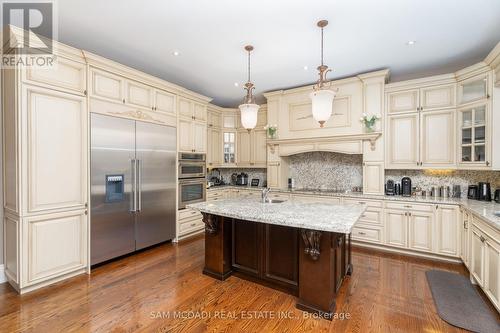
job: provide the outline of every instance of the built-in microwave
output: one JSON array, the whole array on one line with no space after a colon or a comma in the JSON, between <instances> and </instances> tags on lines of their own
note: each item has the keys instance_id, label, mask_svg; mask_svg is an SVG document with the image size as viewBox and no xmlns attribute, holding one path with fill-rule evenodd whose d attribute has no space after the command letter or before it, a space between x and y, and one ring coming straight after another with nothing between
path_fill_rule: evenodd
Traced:
<instances>
[{"instance_id":1,"label":"built-in microwave","mask_svg":"<svg viewBox=\"0 0 500 333\"><path fill-rule=\"evenodd\" d=\"M185 209L187 204L202 202L206 200L206 178L193 178L191 179L179 179L179 205L178 203L179 209Z\"/></svg>"},{"instance_id":2,"label":"built-in microwave","mask_svg":"<svg viewBox=\"0 0 500 333\"><path fill-rule=\"evenodd\" d=\"M179 153L179 162L178 177L179 179L194 178L206 178L206 167L205 154L189 153Z\"/></svg>"}]
</instances>

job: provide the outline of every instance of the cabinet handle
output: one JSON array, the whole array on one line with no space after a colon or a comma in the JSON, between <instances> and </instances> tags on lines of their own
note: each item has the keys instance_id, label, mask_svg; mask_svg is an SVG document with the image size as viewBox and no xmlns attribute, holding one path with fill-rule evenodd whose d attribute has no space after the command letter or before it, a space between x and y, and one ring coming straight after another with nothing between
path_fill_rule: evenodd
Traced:
<instances>
[{"instance_id":1,"label":"cabinet handle","mask_svg":"<svg viewBox=\"0 0 500 333\"><path fill-rule=\"evenodd\" d=\"M87 95L87 90L83 90L85 91L83 92L86 97Z\"/></svg>"},{"instance_id":2,"label":"cabinet handle","mask_svg":"<svg viewBox=\"0 0 500 333\"><path fill-rule=\"evenodd\" d=\"M366 202L358 201L359 204L366 204Z\"/></svg>"},{"instance_id":3,"label":"cabinet handle","mask_svg":"<svg viewBox=\"0 0 500 333\"><path fill-rule=\"evenodd\" d=\"M486 166L489 166L490 164L490 162L486 161Z\"/></svg>"},{"instance_id":4,"label":"cabinet handle","mask_svg":"<svg viewBox=\"0 0 500 333\"><path fill-rule=\"evenodd\" d=\"M125 99L122 100L123 104L125 104Z\"/></svg>"},{"instance_id":5,"label":"cabinet handle","mask_svg":"<svg viewBox=\"0 0 500 333\"><path fill-rule=\"evenodd\" d=\"M191 223L191 226L196 226L196 223Z\"/></svg>"},{"instance_id":6,"label":"cabinet handle","mask_svg":"<svg viewBox=\"0 0 500 333\"><path fill-rule=\"evenodd\" d=\"M88 210L85 210L84 214L87 215L88 215Z\"/></svg>"},{"instance_id":7,"label":"cabinet handle","mask_svg":"<svg viewBox=\"0 0 500 333\"><path fill-rule=\"evenodd\" d=\"M366 233L364 232L358 232L359 235L366 235Z\"/></svg>"},{"instance_id":8,"label":"cabinet handle","mask_svg":"<svg viewBox=\"0 0 500 333\"><path fill-rule=\"evenodd\" d=\"M403 207L408 208L412 208L412 206L410 205L406 205Z\"/></svg>"},{"instance_id":9,"label":"cabinet handle","mask_svg":"<svg viewBox=\"0 0 500 333\"><path fill-rule=\"evenodd\" d=\"M484 243L485 242L485 238L481 235L480 237L480 241Z\"/></svg>"}]
</instances>

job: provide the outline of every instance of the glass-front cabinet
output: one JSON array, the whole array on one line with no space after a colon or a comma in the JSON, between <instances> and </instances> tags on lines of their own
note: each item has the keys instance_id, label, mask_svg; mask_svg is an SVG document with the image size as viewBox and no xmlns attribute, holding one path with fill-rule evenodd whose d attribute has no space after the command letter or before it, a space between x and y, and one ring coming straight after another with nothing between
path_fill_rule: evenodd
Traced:
<instances>
[{"instance_id":1,"label":"glass-front cabinet","mask_svg":"<svg viewBox=\"0 0 500 333\"><path fill-rule=\"evenodd\" d=\"M223 164L229 165L237 163L236 162L235 152L236 142L236 133L231 131L232 132L225 131L223 134Z\"/></svg>"},{"instance_id":2,"label":"glass-front cabinet","mask_svg":"<svg viewBox=\"0 0 500 333\"><path fill-rule=\"evenodd\" d=\"M478 75L473 77L459 82L458 85L458 95L459 101L457 102L461 105L478 101L489 98L489 84L490 76L487 72L486 74Z\"/></svg>"},{"instance_id":3,"label":"glass-front cabinet","mask_svg":"<svg viewBox=\"0 0 500 333\"><path fill-rule=\"evenodd\" d=\"M459 128L459 163L465 166L489 166L489 141L488 137L489 103L477 103L477 104L462 108L458 110Z\"/></svg>"}]
</instances>

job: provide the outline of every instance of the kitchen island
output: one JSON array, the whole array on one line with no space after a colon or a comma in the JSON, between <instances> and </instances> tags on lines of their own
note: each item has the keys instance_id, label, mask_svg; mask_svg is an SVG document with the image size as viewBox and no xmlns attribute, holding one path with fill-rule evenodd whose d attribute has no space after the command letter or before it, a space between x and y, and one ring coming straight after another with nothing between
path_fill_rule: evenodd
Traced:
<instances>
[{"instance_id":1,"label":"kitchen island","mask_svg":"<svg viewBox=\"0 0 500 333\"><path fill-rule=\"evenodd\" d=\"M293 294L298 297L297 308L316 313L327 319L332 319L335 308L335 300L337 292L346 276L352 273L350 233L354 225L366 209L365 205L319 203L307 203L293 200L281 202L276 200L269 203L263 203L258 199L236 198L217 201L192 204L187 207L202 212L205 225L205 264L203 273L216 279L223 280L233 275Z\"/></svg>"}]
</instances>

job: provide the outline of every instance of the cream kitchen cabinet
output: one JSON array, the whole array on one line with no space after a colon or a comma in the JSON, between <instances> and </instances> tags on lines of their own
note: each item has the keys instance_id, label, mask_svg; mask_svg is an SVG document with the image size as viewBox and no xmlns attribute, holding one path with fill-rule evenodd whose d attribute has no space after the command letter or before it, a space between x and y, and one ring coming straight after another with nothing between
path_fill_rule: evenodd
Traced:
<instances>
[{"instance_id":1,"label":"cream kitchen cabinet","mask_svg":"<svg viewBox=\"0 0 500 333\"><path fill-rule=\"evenodd\" d=\"M387 210L386 208L385 212L386 234L386 244L391 246L402 247L408 247L408 212L404 211L394 210Z\"/></svg>"},{"instance_id":2,"label":"cream kitchen cabinet","mask_svg":"<svg viewBox=\"0 0 500 333\"><path fill-rule=\"evenodd\" d=\"M408 246L410 249L429 252L433 252L433 230L435 222L433 213L424 212L416 211L407 212L408 216L408 220L409 238Z\"/></svg>"},{"instance_id":3,"label":"cream kitchen cabinet","mask_svg":"<svg viewBox=\"0 0 500 333\"><path fill-rule=\"evenodd\" d=\"M80 95L87 95L86 81L86 73L87 71L86 64L82 61L59 56L57 60L57 65L51 70L47 70L46 68L35 66L26 68L22 71L23 77L23 81L30 84L49 86L50 88Z\"/></svg>"},{"instance_id":4,"label":"cream kitchen cabinet","mask_svg":"<svg viewBox=\"0 0 500 333\"><path fill-rule=\"evenodd\" d=\"M461 229L460 239L461 238L460 256L463 262L468 269L470 269L470 227L472 224L472 215L466 210L462 208L462 212Z\"/></svg>"},{"instance_id":5,"label":"cream kitchen cabinet","mask_svg":"<svg viewBox=\"0 0 500 333\"><path fill-rule=\"evenodd\" d=\"M472 277L483 290L487 296L491 301L498 311L500 311L500 244L498 240L500 239L500 233L492 228L480 219L474 217L473 220L471 234L471 264L470 271Z\"/></svg>"},{"instance_id":6,"label":"cream kitchen cabinet","mask_svg":"<svg viewBox=\"0 0 500 333\"><path fill-rule=\"evenodd\" d=\"M209 128L207 136L207 157L206 155L207 162L208 167L217 167L223 164L222 155L222 136L220 128Z\"/></svg>"},{"instance_id":7,"label":"cream kitchen cabinet","mask_svg":"<svg viewBox=\"0 0 500 333\"><path fill-rule=\"evenodd\" d=\"M254 168L259 167L265 168L267 159L267 147L266 145L267 139L265 130L237 130L237 141L236 145L237 151L237 167L250 167Z\"/></svg>"},{"instance_id":8,"label":"cream kitchen cabinet","mask_svg":"<svg viewBox=\"0 0 500 333\"><path fill-rule=\"evenodd\" d=\"M48 84L44 87L24 83L18 75L18 69L4 69L2 74L4 143L3 149L4 172L4 205L5 273L12 286L21 293L33 290L71 276L85 272L88 265L88 145L88 121L87 98L76 90L68 88L58 89ZM51 76L45 73L45 78Z\"/></svg>"},{"instance_id":9,"label":"cream kitchen cabinet","mask_svg":"<svg viewBox=\"0 0 500 333\"><path fill-rule=\"evenodd\" d=\"M468 106L463 107L458 110L458 159L460 168L469 168L473 169L490 168L491 154L490 130L491 126L490 121L491 117L490 112L490 103L479 102Z\"/></svg>"},{"instance_id":10,"label":"cream kitchen cabinet","mask_svg":"<svg viewBox=\"0 0 500 333\"><path fill-rule=\"evenodd\" d=\"M444 110L424 112L420 113L420 166L427 168L441 167L446 168L455 167L456 157L455 110Z\"/></svg>"},{"instance_id":11,"label":"cream kitchen cabinet","mask_svg":"<svg viewBox=\"0 0 500 333\"><path fill-rule=\"evenodd\" d=\"M392 115L387 117L386 138L386 169L392 169L417 168L419 163L419 117L418 113L411 113L413 114Z\"/></svg>"},{"instance_id":12,"label":"cream kitchen cabinet","mask_svg":"<svg viewBox=\"0 0 500 333\"><path fill-rule=\"evenodd\" d=\"M387 133L386 168L391 169L399 169L406 168L410 169L423 168L456 168L455 109L446 109L448 110L429 111L406 114L402 114L392 115L387 117Z\"/></svg>"},{"instance_id":13,"label":"cream kitchen cabinet","mask_svg":"<svg viewBox=\"0 0 500 333\"><path fill-rule=\"evenodd\" d=\"M176 97L175 95L159 89L154 89L153 94L153 110L175 116L177 115L176 104Z\"/></svg>"},{"instance_id":14,"label":"cream kitchen cabinet","mask_svg":"<svg viewBox=\"0 0 500 333\"><path fill-rule=\"evenodd\" d=\"M491 94L490 88L491 86L492 74L488 72L486 73L482 73L460 81L458 83L458 99L459 105L462 105L474 102L483 101L481 100L489 99Z\"/></svg>"},{"instance_id":15,"label":"cream kitchen cabinet","mask_svg":"<svg viewBox=\"0 0 500 333\"><path fill-rule=\"evenodd\" d=\"M271 188L280 188L281 186L281 169L280 162L268 162L267 167L267 186Z\"/></svg>"},{"instance_id":16,"label":"cream kitchen cabinet","mask_svg":"<svg viewBox=\"0 0 500 333\"><path fill-rule=\"evenodd\" d=\"M456 86L455 84L443 84L445 85L429 86L416 89L411 89L402 91L392 92L388 94L388 113L391 114L395 113L412 112L454 108L456 104L455 94Z\"/></svg>"},{"instance_id":17,"label":"cream kitchen cabinet","mask_svg":"<svg viewBox=\"0 0 500 333\"><path fill-rule=\"evenodd\" d=\"M106 71L93 68L91 68L90 71L91 80L90 85L91 89L90 94L91 96L99 98L103 98L109 100L120 103L124 103L124 78Z\"/></svg>"},{"instance_id":18,"label":"cream kitchen cabinet","mask_svg":"<svg viewBox=\"0 0 500 333\"><path fill-rule=\"evenodd\" d=\"M207 109L206 105L201 104L191 100L181 97L178 100L178 115L182 118L196 120L200 122L207 122Z\"/></svg>"},{"instance_id":19,"label":"cream kitchen cabinet","mask_svg":"<svg viewBox=\"0 0 500 333\"><path fill-rule=\"evenodd\" d=\"M125 103L132 105L141 107L149 109L154 109L153 104L153 91L152 87L130 80L125 81L126 88Z\"/></svg>"},{"instance_id":20,"label":"cream kitchen cabinet","mask_svg":"<svg viewBox=\"0 0 500 333\"><path fill-rule=\"evenodd\" d=\"M459 216L459 210L457 206L441 205L437 205L437 224L436 222L437 229L435 235L437 236L436 253L457 257L460 253L460 232L461 224Z\"/></svg>"},{"instance_id":21,"label":"cream kitchen cabinet","mask_svg":"<svg viewBox=\"0 0 500 333\"><path fill-rule=\"evenodd\" d=\"M384 162L363 162L363 194L379 194L384 193Z\"/></svg>"},{"instance_id":22,"label":"cream kitchen cabinet","mask_svg":"<svg viewBox=\"0 0 500 333\"><path fill-rule=\"evenodd\" d=\"M207 149L207 128L206 123L197 121L184 119L179 117L178 122L178 147L179 151L184 152L189 152L206 153Z\"/></svg>"}]
</instances>

